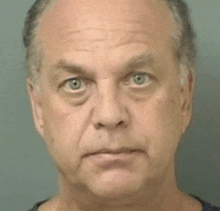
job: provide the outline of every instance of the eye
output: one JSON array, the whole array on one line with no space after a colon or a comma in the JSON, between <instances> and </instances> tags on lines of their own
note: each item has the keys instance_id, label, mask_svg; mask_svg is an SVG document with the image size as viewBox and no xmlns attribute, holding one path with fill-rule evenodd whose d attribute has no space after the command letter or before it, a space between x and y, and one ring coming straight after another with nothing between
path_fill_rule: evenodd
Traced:
<instances>
[{"instance_id":1,"label":"eye","mask_svg":"<svg viewBox=\"0 0 220 211\"><path fill-rule=\"evenodd\" d=\"M129 83L137 85L138 86L144 86L148 84L150 80L150 78L148 74L146 73L137 73L133 74L131 78L131 82Z\"/></svg>"},{"instance_id":2,"label":"eye","mask_svg":"<svg viewBox=\"0 0 220 211\"><path fill-rule=\"evenodd\" d=\"M65 84L65 89L68 91L73 92L77 92L85 90L86 86L85 82L81 79L79 78L70 78L72 79L68 79Z\"/></svg>"}]
</instances>

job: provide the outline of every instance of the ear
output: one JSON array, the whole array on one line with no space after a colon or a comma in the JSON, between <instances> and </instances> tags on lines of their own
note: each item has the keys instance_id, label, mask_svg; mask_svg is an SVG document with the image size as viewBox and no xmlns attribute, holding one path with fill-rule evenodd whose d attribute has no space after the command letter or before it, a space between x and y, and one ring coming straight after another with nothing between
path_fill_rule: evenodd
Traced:
<instances>
[{"instance_id":1,"label":"ear","mask_svg":"<svg viewBox=\"0 0 220 211\"><path fill-rule=\"evenodd\" d=\"M27 90L30 100L32 109L32 113L36 129L41 136L43 137L43 124L42 107L42 101L41 97L42 97L40 92L39 87L38 85L34 85L29 78L28 80L27 78L26 83Z\"/></svg>"},{"instance_id":2,"label":"ear","mask_svg":"<svg viewBox=\"0 0 220 211\"><path fill-rule=\"evenodd\" d=\"M181 97L182 95L181 102L181 107L183 114L183 133L185 132L190 123L192 116L192 109L193 93L195 82L193 77L191 73L191 71L188 75L188 77L186 82L183 86L182 84L181 93Z\"/></svg>"}]
</instances>

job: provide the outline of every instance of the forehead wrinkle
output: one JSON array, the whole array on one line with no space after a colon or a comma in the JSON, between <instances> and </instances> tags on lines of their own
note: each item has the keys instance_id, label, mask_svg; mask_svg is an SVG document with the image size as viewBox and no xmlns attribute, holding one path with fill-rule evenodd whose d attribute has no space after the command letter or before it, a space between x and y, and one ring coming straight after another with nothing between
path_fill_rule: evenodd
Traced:
<instances>
[{"instance_id":1,"label":"forehead wrinkle","mask_svg":"<svg viewBox=\"0 0 220 211\"><path fill-rule=\"evenodd\" d=\"M152 66L152 65L155 60L156 55L152 54L142 53L143 54L136 55L131 58L127 61L122 61L116 69L118 71L114 71L114 75L116 74L120 76L123 76L131 72L136 68L137 69L143 68L147 66ZM85 65L66 60L67 59L60 59L59 61L50 68L50 72L55 74L53 75L61 74L63 70L64 71L72 74L76 74L82 76L87 76L93 78L94 78L97 72L94 71L86 67Z\"/></svg>"},{"instance_id":2,"label":"forehead wrinkle","mask_svg":"<svg viewBox=\"0 0 220 211\"><path fill-rule=\"evenodd\" d=\"M133 33L128 34L130 35L126 34L122 34L121 36L118 35L114 35L118 37L114 38L113 38L111 42L109 40L109 49L115 48L131 44L139 43L141 44L145 44L147 47L149 44L149 38L145 38L143 37L139 34L140 35Z\"/></svg>"}]
</instances>

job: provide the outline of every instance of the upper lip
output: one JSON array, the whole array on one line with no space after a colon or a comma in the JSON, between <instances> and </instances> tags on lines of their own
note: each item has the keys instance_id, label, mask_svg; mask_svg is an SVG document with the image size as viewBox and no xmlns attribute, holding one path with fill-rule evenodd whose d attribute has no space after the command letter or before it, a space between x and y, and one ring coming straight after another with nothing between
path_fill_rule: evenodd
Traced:
<instances>
[{"instance_id":1,"label":"upper lip","mask_svg":"<svg viewBox=\"0 0 220 211\"><path fill-rule=\"evenodd\" d=\"M106 154L104 153L109 154L114 154L125 153L129 153L137 151L142 152L144 151L139 149L134 149L123 147L124 148L112 149L104 148L93 152L89 152L83 155L85 156L82 157L85 157L97 154L102 154L100 153Z\"/></svg>"}]
</instances>

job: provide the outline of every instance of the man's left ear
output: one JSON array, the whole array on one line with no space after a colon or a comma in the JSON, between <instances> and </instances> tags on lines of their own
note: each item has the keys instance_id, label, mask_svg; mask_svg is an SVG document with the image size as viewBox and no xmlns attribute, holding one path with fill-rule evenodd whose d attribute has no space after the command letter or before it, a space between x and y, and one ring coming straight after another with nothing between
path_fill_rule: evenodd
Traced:
<instances>
[{"instance_id":1,"label":"man's left ear","mask_svg":"<svg viewBox=\"0 0 220 211\"><path fill-rule=\"evenodd\" d=\"M181 99L181 103L183 115L183 133L185 132L190 123L192 115L192 108L193 94L194 86L195 82L191 72L188 75L186 83L183 85L182 86L181 91L182 95Z\"/></svg>"}]
</instances>

